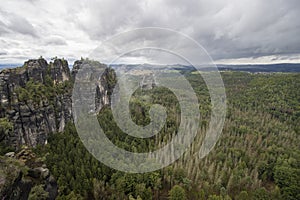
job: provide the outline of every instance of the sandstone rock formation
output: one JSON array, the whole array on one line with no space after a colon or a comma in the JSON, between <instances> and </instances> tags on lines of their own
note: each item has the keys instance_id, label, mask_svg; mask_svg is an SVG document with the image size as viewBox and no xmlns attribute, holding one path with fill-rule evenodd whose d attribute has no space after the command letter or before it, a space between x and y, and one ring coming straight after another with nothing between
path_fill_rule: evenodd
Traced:
<instances>
[{"instance_id":1,"label":"sandstone rock formation","mask_svg":"<svg viewBox=\"0 0 300 200\"><path fill-rule=\"evenodd\" d=\"M41 162L36 158L34 153L30 149L27 148L23 149L17 154L13 156L0 156L0 199L23 200L27 199L33 187L40 186L44 193L47 194L49 200L55 199L58 193L58 188L57 183L55 179L50 173L48 168Z\"/></svg>"},{"instance_id":2,"label":"sandstone rock formation","mask_svg":"<svg viewBox=\"0 0 300 200\"><path fill-rule=\"evenodd\" d=\"M83 64L84 60L75 61L72 72L70 71L67 60L61 59L55 59L48 64L44 58L26 61L22 67L11 69L5 69L0 72L0 119L6 119L11 123L13 128L9 130L2 131L0 126L0 141L17 149L23 145L34 146L47 143L47 139L50 134L58 132L62 132L66 124L72 120L72 87L76 74ZM107 76L113 74L107 69L105 73L101 78L97 87L95 103L98 111L103 106L109 104L109 90L112 89L108 82Z\"/></svg>"}]
</instances>

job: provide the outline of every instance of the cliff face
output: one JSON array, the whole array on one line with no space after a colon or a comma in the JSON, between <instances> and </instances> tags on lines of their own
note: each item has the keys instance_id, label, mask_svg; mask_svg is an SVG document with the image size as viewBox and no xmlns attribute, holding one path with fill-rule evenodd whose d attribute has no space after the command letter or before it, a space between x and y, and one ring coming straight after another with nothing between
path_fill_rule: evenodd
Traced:
<instances>
[{"instance_id":1,"label":"cliff face","mask_svg":"<svg viewBox=\"0 0 300 200\"><path fill-rule=\"evenodd\" d=\"M71 101L73 81L79 69L81 68L83 61L75 61L72 73L69 68L67 61L62 59L56 59L48 64L43 58L39 59L26 61L22 67L13 69L6 69L0 72L0 118L8 120L12 124L13 128L4 132L0 130L1 134L0 141L15 148L22 146L20 145L35 146L38 144L46 144L49 134L63 131L65 124L72 120L72 101ZM97 97L95 99L98 111L104 105L109 104L110 100L108 94L110 89L109 84L106 80L109 72L108 69L97 88Z\"/></svg>"}]
</instances>

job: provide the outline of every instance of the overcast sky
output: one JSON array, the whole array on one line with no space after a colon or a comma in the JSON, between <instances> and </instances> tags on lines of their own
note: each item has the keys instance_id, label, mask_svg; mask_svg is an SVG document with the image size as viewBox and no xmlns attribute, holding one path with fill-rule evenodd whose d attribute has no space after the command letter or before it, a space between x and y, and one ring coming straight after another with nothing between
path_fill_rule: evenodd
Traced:
<instances>
[{"instance_id":1,"label":"overcast sky","mask_svg":"<svg viewBox=\"0 0 300 200\"><path fill-rule=\"evenodd\" d=\"M102 0L96 1L76 0L60 0L56 1L46 0L0 0L0 63L21 63L29 58L36 58L41 55L47 59L55 56L67 58L71 62L82 57L86 57L105 40L112 36L121 32L144 27L160 27L172 29L186 34L194 39L204 47L216 63L259 63L300 62L300 0L186 0ZM157 45L166 42L173 45L177 40L163 34L152 38L151 43ZM122 44L126 46L126 40Z\"/></svg>"}]
</instances>

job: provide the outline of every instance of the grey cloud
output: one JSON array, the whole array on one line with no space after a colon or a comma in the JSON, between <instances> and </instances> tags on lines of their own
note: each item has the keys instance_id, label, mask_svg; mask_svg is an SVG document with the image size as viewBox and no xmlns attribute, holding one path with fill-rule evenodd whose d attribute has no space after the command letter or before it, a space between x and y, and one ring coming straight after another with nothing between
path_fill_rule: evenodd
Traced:
<instances>
[{"instance_id":1,"label":"grey cloud","mask_svg":"<svg viewBox=\"0 0 300 200\"><path fill-rule=\"evenodd\" d=\"M0 50L0 56L7 55L7 51L3 50Z\"/></svg>"},{"instance_id":2,"label":"grey cloud","mask_svg":"<svg viewBox=\"0 0 300 200\"><path fill-rule=\"evenodd\" d=\"M0 22L1 27L7 32L4 33L8 33L11 32L12 34L17 33L28 35L35 37L37 37L38 36L32 24L30 23L24 18L26 16L21 16L17 14L12 13L1 10L0 11L0 15L6 19L6 23L2 22Z\"/></svg>"},{"instance_id":3,"label":"grey cloud","mask_svg":"<svg viewBox=\"0 0 300 200\"><path fill-rule=\"evenodd\" d=\"M54 45L58 46L63 45L67 45L67 42L62 38L58 36L53 36L51 37L50 37L45 40L45 45Z\"/></svg>"},{"instance_id":4,"label":"grey cloud","mask_svg":"<svg viewBox=\"0 0 300 200\"><path fill-rule=\"evenodd\" d=\"M0 36L4 34L8 33L8 31L5 24L0 20Z\"/></svg>"},{"instance_id":5,"label":"grey cloud","mask_svg":"<svg viewBox=\"0 0 300 200\"><path fill-rule=\"evenodd\" d=\"M22 34L29 35L36 37L37 37L36 31L35 30L33 26L25 19L19 16L15 15L11 17L11 19L10 24L8 26L11 30Z\"/></svg>"},{"instance_id":6,"label":"grey cloud","mask_svg":"<svg viewBox=\"0 0 300 200\"><path fill-rule=\"evenodd\" d=\"M247 6L236 5L226 13L217 15L218 17L211 21L215 28L215 31L220 37L210 37L213 35L208 33L208 37L195 37L205 45L212 54L214 58L228 58L251 57L256 57L275 54L296 53L300 53L300 38L295 36L300 34L300 29L295 20L300 17L299 7L299 3L294 1L272 1L271 5L269 1L262 1L254 3L248 2Z\"/></svg>"},{"instance_id":7,"label":"grey cloud","mask_svg":"<svg viewBox=\"0 0 300 200\"><path fill-rule=\"evenodd\" d=\"M209 1L198 1L194 0L190 1L173 0L161 1L158 5L149 0L141 4L135 1L129 2L124 6L119 6L120 1L104 1L87 5L86 9L90 10L88 24L81 20L80 25L93 40L103 40L104 36L108 36L123 30L129 29L133 27L143 27L154 26L171 28L186 33L194 38L205 47L214 59L253 57L292 53L300 53L300 28L296 21L300 18L300 6L299 1L294 0L282 1L278 0L270 1L254 1L250 0L242 1L219 1L215 0ZM164 42L177 43L169 38L164 36L155 38L152 42L158 44Z\"/></svg>"},{"instance_id":8,"label":"grey cloud","mask_svg":"<svg viewBox=\"0 0 300 200\"><path fill-rule=\"evenodd\" d=\"M86 45L87 49L92 44L100 43L115 34L136 28L155 26L172 29L189 35L202 45L215 60L245 58L256 58L269 55L291 57L296 54L300 54L300 25L298 21L300 17L300 0L245 0L241 1L237 0L191 0L187 1L177 0L147 0L143 1L135 0L125 2L118 0L102 0L92 1L79 0L75 2L71 0L49 1L28 0L21 2L25 8L27 3L31 13L42 9L45 14L40 17L28 14L29 11L22 10L14 11L8 7L0 9L0 35L10 38L13 32L40 38L35 42L40 45L69 47L70 52L65 51L65 55L82 56L77 54L82 49L84 45L77 45L82 41L91 41ZM175 38L164 34L148 37L149 40L145 41L142 34L117 42L125 48L134 48L134 43L146 42L153 46L166 46L182 48L189 52L191 50ZM17 5L20 1L10 0ZM1 13L7 20L1 19ZM80 38L73 37L80 33ZM59 34L64 37L54 37ZM48 35L53 36L47 39Z\"/></svg>"},{"instance_id":9,"label":"grey cloud","mask_svg":"<svg viewBox=\"0 0 300 200\"><path fill-rule=\"evenodd\" d=\"M105 37L116 33L122 30L122 28L126 29L127 28L142 15L139 5L140 1L136 0L131 1L123 2L116 0L104 0L102 1L91 1L83 5L80 11L82 15L77 15L77 25L82 29L87 32L89 36L93 39L97 39Z\"/></svg>"}]
</instances>

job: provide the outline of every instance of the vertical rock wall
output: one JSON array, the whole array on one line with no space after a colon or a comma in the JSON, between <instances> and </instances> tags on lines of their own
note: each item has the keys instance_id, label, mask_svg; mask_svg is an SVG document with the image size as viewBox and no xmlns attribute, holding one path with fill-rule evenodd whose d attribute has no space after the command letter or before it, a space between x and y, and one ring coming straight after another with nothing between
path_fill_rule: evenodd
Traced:
<instances>
[{"instance_id":1,"label":"vertical rock wall","mask_svg":"<svg viewBox=\"0 0 300 200\"><path fill-rule=\"evenodd\" d=\"M5 141L0 141L16 148L20 147L21 145L34 146L38 144L45 144L50 134L63 131L66 124L72 120L72 89L73 81L78 71L82 66L83 60L76 61L71 72L67 61L62 59L56 59L48 64L46 60L41 58L27 61L22 67L11 69L5 69L0 72L0 118L7 118L13 125L13 130L8 131L5 135L0 137ZM98 111L105 105L110 104L109 90L112 89L107 80L109 75L114 74L107 70L101 79L100 83L97 87L95 103ZM32 83L36 84L43 88L48 88L40 94L39 88L35 91L36 86L31 84ZM28 91L29 83L34 90ZM20 89L23 89L23 96L20 95ZM27 98L27 92L31 93ZM38 95L43 96L41 99Z\"/></svg>"}]
</instances>

